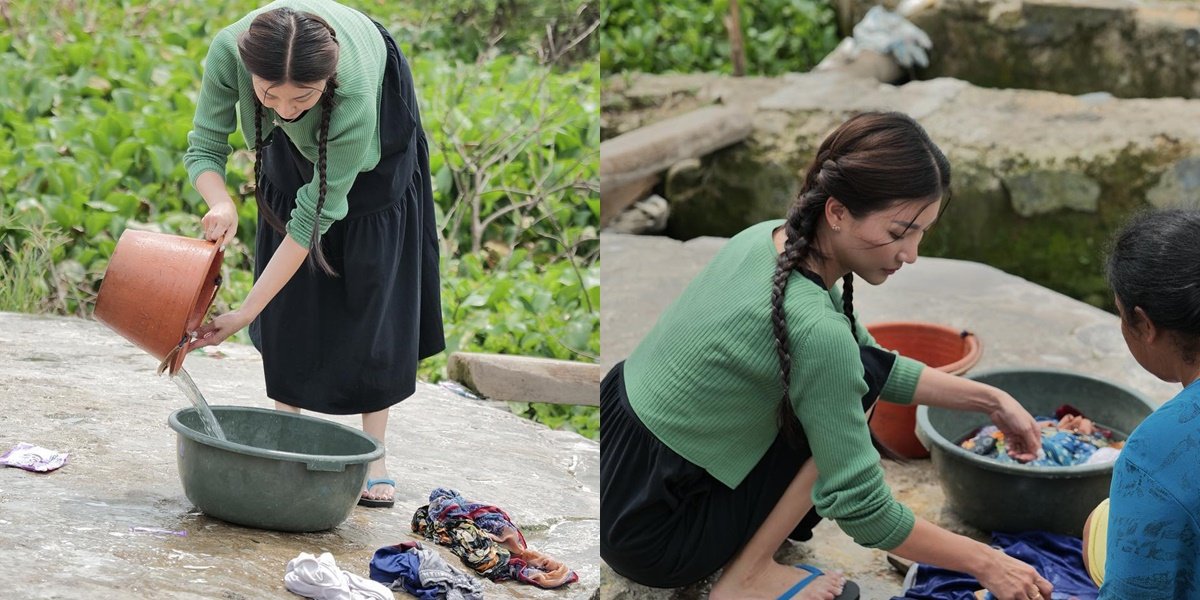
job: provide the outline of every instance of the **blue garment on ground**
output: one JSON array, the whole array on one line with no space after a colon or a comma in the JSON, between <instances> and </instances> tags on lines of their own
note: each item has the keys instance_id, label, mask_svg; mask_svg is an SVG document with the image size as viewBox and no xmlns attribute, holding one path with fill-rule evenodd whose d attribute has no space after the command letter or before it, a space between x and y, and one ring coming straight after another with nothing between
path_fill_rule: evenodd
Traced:
<instances>
[{"instance_id":1,"label":"blue garment on ground","mask_svg":"<svg viewBox=\"0 0 1200 600\"><path fill-rule=\"evenodd\" d=\"M1200 485L1196 465L1200 452L1200 381L1192 383L1145 419L1133 432L1115 464L1110 492L1110 507L1104 582L1099 596L1105 600L1134 598L1138 600L1200 598Z\"/></svg>"},{"instance_id":2,"label":"blue garment on ground","mask_svg":"<svg viewBox=\"0 0 1200 600\"><path fill-rule=\"evenodd\" d=\"M400 545L381 547L375 553L369 565L370 578L385 585L394 587L394 582L400 581L405 591L421 600L438 600L439 589L435 587L421 587L419 574L420 568L420 560L418 556Z\"/></svg>"},{"instance_id":3,"label":"blue garment on ground","mask_svg":"<svg viewBox=\"0 0 1200 600\"><path fill-rule=\"evenodd\" d=\"M993 546L999 548L1007 554L1031 565L1044 577L1054 585L1054 592L1050 600L1066 600L1072 598L1080 600L1097 600L1098 590L1087 574L1082 561L1082 541L1078 538L1046 532L1033 532L1006 534L997 532L993 534ZM901 596L895 597L891 600L976 600L974 593L982 587L974 577L966 574L921 564L918 569L913 585Z\"/></svg>"},{"instance_id":4,"label":"blue garment on ground","mask_svg":"<svg viewBox=\"0 0 1200 600\"><path fill-rule=\"evenodd\" d=\"M434 550L415 542L405 542L400 544L383 547L377 550L369 564L371 579L385 585L394 590L402 589L421 600L483 600L482 588L479 581L452 567Z\"/></svg>"}]
</instances>

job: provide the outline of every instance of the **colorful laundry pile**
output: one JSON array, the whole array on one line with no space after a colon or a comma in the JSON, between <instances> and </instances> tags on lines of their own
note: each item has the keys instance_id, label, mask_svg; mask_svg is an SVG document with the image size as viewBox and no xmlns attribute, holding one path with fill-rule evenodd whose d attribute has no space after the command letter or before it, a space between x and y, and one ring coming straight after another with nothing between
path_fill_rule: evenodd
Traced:
<instances>
[{"instance_id":1,"label":"colorful laundry pile","mask_svg":"<svg viewBox=\"0 0 1200 600\"><path fill-rule=\"evenodd\" d=\"M478 580L449 565L436 550L424 547L418 542L406 542L401 544L381 548L376 551L369 565L371 579L387 586L394 590L401 589L421 600L483 600L482 584Z\"/></svg>"},{"instance_id":2,"label":"colorful laundry pile","mask_svg":"<svg viewBox=\"0 0 1200 600\"><path fill-rule=\"evenodd\" d=\"M1035 460L1023 464L1035 466L1071 466L1114 462L1125 442L1114 440L1112 431L1097 425L1070 405L1064 405L1056 411L1055 417L1038 417L1037 421L1041 427L1042 445ZM989 425L969 435L959 443L961 447L974 453L1001 463L1017 464L1017 460L1008 455L1004 435L997 427Z\"/></svg>"},{"instance_id":3,"label":"colorful laundry pile","mask_svg":"<svg viewBox=\"0 0 1200 600\"><path fill-rule=\"evenodd\" d=\"M552 589L578 581L578 575L558 561L528 548L522 532L515 526L506 512L495 506L469 502L454 490L442 488L431 491L429 504L418 509L413 516L411 525L414 532L447 547L469 567L482 576L494 581L515 580L547 589Z\"/></svg>"},{"instance_id":4,"label":"colorful laundry pile","mask_svg":"<svg viewBox=\"0 0 1200 600\"><path fill-rule=\"evenodd\" d=\"M1009 555L1031 565L1055 587L1049 600L1096 600L1099 591L1083 567L1082 543L1079 538L1044 532L1028 532L1015 534L993 533L993 545ZM891 600L976 600L981 597L994 600L990 593L982 592L978 580L966 574L916 563L905 578L905 595L895 597Z\"/></svg>"}]
</instances>

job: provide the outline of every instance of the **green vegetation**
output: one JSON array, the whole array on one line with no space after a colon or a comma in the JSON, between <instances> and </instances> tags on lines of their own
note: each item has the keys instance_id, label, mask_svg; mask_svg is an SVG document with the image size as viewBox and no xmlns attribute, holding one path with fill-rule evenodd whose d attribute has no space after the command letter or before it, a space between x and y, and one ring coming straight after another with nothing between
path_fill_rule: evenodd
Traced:
<instances>
[{"instance_id":1,"label":"green vegetation","mask_svg":"<svg viewBox=\"0 0 1200 600\"><path fill-rule=\"evenodd\" d=\"M390 28L411 61L431 150L438 221L443 233L443 290L448 350L469 350L595 361L599 353L598 146L598 69L578 53L593 47L584 3L549 0L489 0L442 3L428 12L381 1L348 0ZM4 5L8 25L0 35L0 303L0 309L87 316L117 239L125 228L140 228L198 237L205 204L188 182L182 163L209 41L216 31L257 6L259 2L18 0ZM226 181L240 206L239 240L227 250L223 285L214 310L221 312L241 302L250 288L256 213L251 182L253 155L236 132ZM555 426L566 425L594 438L598 433L598 410L590 408L521 405L513 408ZM445 355L423 362L421 376L434 381L443 377ZM547 26L557 35L582 39L570 48L559 40L537 42Z\"/></svg>"},{"instance_id":2,"label":"green vegetation","mask_svg":"<svg viewBox=\"0 0 1200 600\"><path fill-rule=\"evenodd\" d=\"M668 2L649 0L611 0L604 3L601 12L601 70L607 74L629 71L652 73L677 72L732 72L730 46L725 17L729 10L729 0L683 0ZM835 13L830 2L823 0L764 0L753 2L739 2L747 74L766 75L808 71L833 49L839 41Z\"/></svg>"}]
</instances>

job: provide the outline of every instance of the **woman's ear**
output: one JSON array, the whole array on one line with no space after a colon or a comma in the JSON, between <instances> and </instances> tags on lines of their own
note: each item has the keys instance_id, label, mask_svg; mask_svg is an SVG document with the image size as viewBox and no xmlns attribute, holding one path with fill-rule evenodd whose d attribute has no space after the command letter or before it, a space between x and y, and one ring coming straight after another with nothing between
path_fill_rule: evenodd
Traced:
<instances>
[{"instance_id":1,"label":"woman's ear","mask_svg":"<svg viewBox=\"0 0 1200 600\"><path fill-rule=\"evenodd\" d=\"M1139 340L1147 344L1152 344L1162 335L1162 330L1156 326L1149 318L1143 308L1139 307L1134 307L1133 312L1133 322L1129 326Z\"/></svg>"},{"instance_id":2,"label":"woman's ear","mask_svg":"<svg viewBox=\"0 0 1200 600\"><path fill-rule=\"evenodd\" d=\"M830 227L836 231L839 231L849 216L849 212L846 206L834 197L830 197L825 204L825 218Z\"/></svg>"}]
</instances>

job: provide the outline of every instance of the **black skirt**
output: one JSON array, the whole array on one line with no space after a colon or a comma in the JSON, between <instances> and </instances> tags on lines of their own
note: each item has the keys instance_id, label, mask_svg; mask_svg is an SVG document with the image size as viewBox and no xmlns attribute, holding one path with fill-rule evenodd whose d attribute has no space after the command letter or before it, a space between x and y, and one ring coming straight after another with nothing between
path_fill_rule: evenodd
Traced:
<instances>
[{"instance_id":1,"label":"black skirt","mask_svg":"<svg viewBox=\"0 0 1200 600\"><path fill-rule=\"evenodd\" d=\"M811 454L806 440L801 439L797 450L780 434L738 488L730 489L703 469L672 451L643 424L630 406L623 379L623 363L618 363L607 375L601 386L601 508L600 541L601 556L614 571L635 582L653 587L672 588L696 583L725 566L760 527ZM865 379L869 389L862 401L864 411L872 407L894 364L895 356L873 347L861 347ZM807 540L820 517L812 508L790 537Z\"/></svg>"},{"instance_id":2,"label":"black skirt","mask_svg":"<svg viewBox=\"0 0 1200 600\"><path fill-rule=\"evenodd\" d=\"M426 138L422 128L410 68L391 36L379 25L387 51L379 121L381 152L380 162L372 171L359 174L349 193L347 217L334 223L320 239L326 258L339 276L331 277L306 262L251 325L250 336L263 357L267 394L271 399L325 414L354 414L382 410L414 394L418 361L445 349L440 299L439 254ZM297 189L311 181L315 169L279 128L274 130L264 148L259 187L267 206L285 221L294 207ZM257 230L255 277L259 277L286 235L273 229L260 217Z\"/></svg>"}]
</instances>

